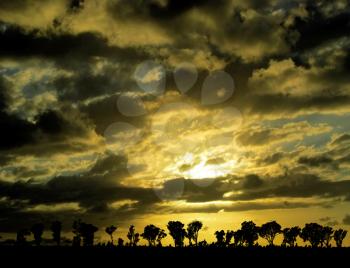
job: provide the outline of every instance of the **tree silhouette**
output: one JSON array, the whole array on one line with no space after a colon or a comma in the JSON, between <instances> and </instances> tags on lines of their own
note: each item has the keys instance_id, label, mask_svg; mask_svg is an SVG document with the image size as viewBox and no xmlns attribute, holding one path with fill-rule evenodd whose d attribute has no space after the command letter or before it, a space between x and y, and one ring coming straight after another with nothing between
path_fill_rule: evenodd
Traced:
<instances>
[{"instance_id":1,"label":"tree silhouette","mask_svg":"<svg viewBox=\"0 0 350 268\"><path fill-rule=\"evenodd\" d=\"M194 242L195 246L198 246L198 234L203 225L202 222L198 221L192 221L192 222L188 224L187 229L187 236L189 240L189 244L192 245L192 239Z\"/></svg>"},{"instance_id":2,"label":"tree silhouette","mask_svg":"<svg viewBox=\"0 0 350 268\"><path fill-rule=\"evenodd\" d=\"M300 234L300 236L303 240L304 242L309 241L312 247L317 247L321 244L322 240L322 236L323 228L322 226L316 223L310 223L305 225Z\"/></svg>"},{"instance_id":3,"label":"tree silhouette","mask_svg":"<svg viewBox=\"0 0 350 268\"><path fill-rule=\"evenodd\" d=\"M347 231L342 229L339 229L334 232L334 239L338 248L342 247L342 245L343 241L347 234Z\"/></svg>"},{"instance_id":4,"label":"tree silhouette","mask_svg":"<svg viewBox=\"0 0 350 268\"><path fill-rule=\"evenodd\" d=\"M83 241L83 246L93 246L94 238L94 234L98 229L97 227L91 224L89 224L82 222L79 218L79 220L73 222L73 234L74 232L75 236L73 239L73 245L76 246L80 246L81 241L81 237Z\"/></svg>"},{"instance_id":5,"label":"tree silhouette","mask_svg":"<svg viewBox=\"0 0 350 268\"><path fill-rule=\"evenodd\" d=\"M225 244L226 246L230 246L232 238L234 237L234 231L230 230L228 230L226 231L225 240Z\"/></svg>"},{"instance_id":6,"label":"tree silhouette","mask_svg":"<svg viewBox=\"0 0 350 268\"><path fill-rule=\"evenodd\" d=\"M105 228L105 231L110 237L112 245L113 245L114 241L113 236L113 234L117 229L118 228L113 225L112 225L110 226L109 226Z\"/></svg>"},{"instance_id":7,"label":"tree silhouette","mask_svg":"<svg viewBox=\"0 0 350 268\"><path fill-rule=\"evenodd\" d=\"M78 247L81 245L81 230L80 232L81 220L79 219L75 221L74 220L72 227L73 230L71 231L73 232L75 236L73 238L73 246Z\"/></svg>"},{"instance_id":8,"label":"tree silhouette","mask_svg":"<svg viewBox=\"0 0 350 268\"><path fill-rule=\"evenodd\" d=\"M294 227L282 229L284 230L282 231L284 238L282 244L282 246L289 245L290 247L294 247L295 245L296 240L298 235L300 235L301 228L297 226Z\"/></svg>"},{"instance_id":9,"label":"tree silhouette","mask_svg":"<svg viewBox=\"0 0 350 268\"><path fill-rule=\"evenodd\" d=\"M157 243L160 247L161 245L161 241L166 235L165 231L156 226L152 224L150 225L145 226L144 231L141 235L144 239L148 241L150 247L151 246L155 246L157 241Z\"/></svg>"},{"instance_id":10,"label":"tree silhouette","mask_svg":"<svg viewBox=\"0 0 350 268\"><path fill-rule=\"evenodd\" d=\"M225 247L230 245L231 241L234 236L234 231L227 230L225 234L225 231L223 230L219 230L221 231L216 231L215 234L216 240L217 240L215 244L219 247Z\"/></svg>"},{"instance_id":11,"label":"tree silhouette","mask_svg":"<svg viewBox=\"0 0 350 268\"><path fill-rule=\"evenodd\" d=\"M244 242L243 237L243 232L242 230L238 230L233 233L234 241L234 245L235 247L239 247L243 246Z\"/></svg>"},{"instance_id":12,"label":"tree silhouette","mask_svg":"<svg viewBox=\"0 0 350 268\"><path fill-rule=\"evenodd\" d=\"M241 224L241 228L244 244L245 242L246 246L251 247L253 246L255 241L258 240L258 233L259 229L253 221L245 221Z\"/></svg>"},{"instance_id":13,"label":"tree silhouette","mask_svg":"<svg viewBox=\"0 0 350 268\"><path fill-rule=\"evenodd\" d=\"M51 223L51 228L53 240L57 245L58 247L60 244L61 237L62 223L59 221L55 221Z\"/></svg>"},{"instance_id":14,"label":"tree silhouette","mask_svg":"<svg viewBox=\"0 0 350 268\"><path fill-rule=\"evenodd\" d=\"M157 245L158 247L162 247L162 245L161 240L167 236L167 235L163 229L161 229L157 237Z\"/></svg>"},{"instance_id":15,"label":"tree silhouette","mask_svg":"<svg viewBox=\"0 0 350 268\"><path fill-rule=\"evenodd\" d=\"M93 246L94 240L94 233L98 231L98 228L95 226L91 224L83 223L82 221L80 228L81 235L83 239L83 246Z\"/></svg>"},{"instance_id":16,"label":"tree silhouette","mask_svg":"<svg viewBox=\"0 0 350 268\"><path fill-rule=\"evenodd\" d=\"M16 245L20 245L21 246L26 245L27 242L26 237L27 236L28 236L32 233L27 229L22 229L17 232L16 241Z\"/></svg>"},{"instance_id":17,"label":"tree silhouette","mask_svg":"<svg viewBox=\"0 0 350 268\"><path fill-rule=\"evenodd\" d=\"M174 241L175 247L182 247L184 244L184 239L187 235L186 230L182 227L184 227L184 224L179 221L169 221L167 227L167 228L169 231L169 233L172 237Z\"/></svg>"},{"instance_id":18,"label":"tree silhouette","mask_svg":"<svg viewBox=\"0 0 350 268\"><path fill-rule=\"evenodd\" d=\"M333 232L334 232L332 227L326 226L324 228L323 226L322 232L321 247L325 246L326 248L331 247L331 245L330 243L333 237Z\"/></svg>"},{"instance_id":19,"label":"tree silhouette","mask_svg":"<svg viewBox=\"0 0 350 268\"><path fill-rule=\"evenodd\" d=\"M270 246L271 246L275 245L273 243L275 238L277 234L281 233L281 225L279 224L275 221L271 221L264 224L259 228L259 235L263 238L267 240Z\"/></svg>"},{"instance_id":20,"label":"tree silhouette","mask_svg":"<svg viewBox=\"0 0 350 268\"><path fill-rule=\"evenodd\" d=\"M32 229L30 229L34 236L34 242L37 246L41 246L40 245L42 241L42 236L44 229L44 225L41 223L36 223L38 224L34 224L31 228Z\"/></svg>"},{"instance_id":21,"label":"tree silhouette","mask_svg":"<svg viewBox=\"0 0 350 268\"><path fill-rule=\"evenodd\" d=\"M129 228L128 235L127 233L127 237L129 240L129 245L132 246L137 246L138 241L139 243L140 237L139 239L140 234L139 233L135 233L135 229L134 225L131 225Z\"/></svg>"},{"instance_id":22,"label":"tree silhouette","mask_svg":"<svg viewBox=\"0 0 350 268\"><path fill-rule=\"evenodd\" d=\"M223 230L219 230L221 231L216 231L215 233L216 241L217 239L216 244L219 247L224 247L225 245L225 231Z\"/></svg>"},{"instance_id":23,"label":"tree silhouette","mask_svg":"<svg viewBox=\"0 0 350 268\"><path fill-rule=\"evenodd\" d=\"M247 247L258 246L257 242L259 235L268 242L269 246L274 246L274 240L279 233L283 233L283 238L282 247L295 247L298 235L302 238L304 242L309 242L312 248L323 247L330 248L332 239L336 242L336 247L342 247L343 241L347 234L347 230L339 229L334 231L332 227L327 226L323 226L317 223L307 223L302 229L297 226L281 229L281 225L274 221L268 222L259 227L252 221L245 221L241 223L241 228L236 231L226 230L219 230L215 232L216 241L209 246L224 247L232 246L237 247L245 246ZM176 247L183 247L185 238L189 238L189 246L206 247L210 245L204 240L198 242L198 236L199 232L203 226L203 222L195 220L189 223L186 230L183 223L179 221L169 221L167 227ZM134 225L130 225L127 235L129 242L125 244L127 246L136 246L141 237L148 241L148 245L152 247L157 246L162 247L161 240L167 236L164 230L152 224L144 226L144 231L141 235L136 232ZM94 225L83 222L79 219L74 221L72 227L73 236L72 246L94 246L94 235L98 228ZM15 242L15 245L27 245L26 237L32 233L34 237L34 243L37 247L41 245L44 226L41 222L33 225L30 229L22 229L17 232L16 242L11 239L4 241L5 245L10 244ZM61 240L62 223L59 221L52 221L50 228L53 240L59 247ZM114 244L113 234L118 228L112 225L105 228L105 232L110 236L111 240L107 245ZM118 247L124 246L124 239L119 238L117 242ZM104 246L107 244L99 242L97 246ZM230 241L234 238L233 245ZM67 238L66 241L71 241Z\"/></svg>"}]
</instances>

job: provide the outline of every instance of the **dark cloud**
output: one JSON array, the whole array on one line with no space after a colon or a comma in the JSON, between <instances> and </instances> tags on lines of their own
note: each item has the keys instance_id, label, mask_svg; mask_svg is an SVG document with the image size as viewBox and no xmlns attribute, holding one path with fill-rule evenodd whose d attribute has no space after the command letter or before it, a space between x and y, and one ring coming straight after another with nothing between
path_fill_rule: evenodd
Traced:
<instances>
[{"instance_id":1,"label":"dark cloud","mask_svg":"<svg viewBox=\"0 0 350 268\"><path fill-rule=\"evenodd\" d=\"M176 17L193 8L208 5L215 7L221 4L225 4L226 0L219 0L215 5L210 3L210 1L206 0L193 0L185 1L187 0L150 1L121 0L123 1L118 1L109 5L109 10L111 13L113 15L127 19L134 18L142 16L150 18L148 19L161 20L170 20Z\"/></svg>"},{"instance_id":2,"label":"dark cloud","mask_svg":"<svg viewBox=\"0 0 350 268\"><path fill-rule=\"evenodd\" d=\"M127 122L137 127L145 126L146 120L144 116L133 117L129 117L122 114L119 110L117 106L117 100L119 96L115 94L90 103L86 105L81 105L80 109L82 113L86 114L88 118L92 121L95 126L95 129L98 134L103 135L108 126L113 123L122 121L123 122Z\"/></svg>"},{"instance_id":3,"label":"dark cloud","mask_svg":"<svg viewBox=\"0 0 350 268\"><path fill-rule=\"evenodd\" d=\"M349 198L350 180L337 181L325 180L315 175L311 174L296 173L283 176L261 178L257 175L251 175L241 178L238 177L217 179L207 187L202 187L195 184L197 183L190 180L184 180L185 185L184 196L185 200L192 202L205 202L219 200L225 200L244 201L268 198L277 197L283 198L314 197L329 199L336 198ZM225 197L223 195L233 192ZM238 179L239 183L235 183Z\"/></svg>"},{"instance_id":4,"label":"dark cloud","mask_svg":"<svg viewBox=\"0 0 350 268\"><path fill-rule=\"evenodd\" d=\"M0 113L0 121L5 130L1 132L0 147L1 150L7 150L17 148L26 145L40 144L44 141L48 144L53 141L60 141L69 140L74 137L82 137L86 136L87 130L86 126L77 124L72 120L67 118L58 111L48 110L37 116L37 118L35 123L22 119L16 115L10 114L3 112Z\"/></svg>"},{"instance_id":5,"label":"dark cloud","mask_svg":"<svg viewBox=\"0 0 350 268\"><path fill-rule=\"evenodd\" d=\"M9 85L8 86L1 77L0 82L0 123L3 128L0 135L0 150L9 150L25 146L26 145L33 145L60 141L69 140L75 137L84 137L89 130L88 121L81 116L75 111L68 107L63 107L64 113L60 109L52 110L47 110L36 116L34 122L24 119L17 114L7 112L11 99L9 92L11 89Z\"/></svg>"},{"instance_id":6,"label":"dark cloud","mask_svg":"<svg viewBox=\"0 0 350 268\"><path fill-rule=\"evenodd\" d=\"M243 186L243 189L256 189L262 186L264 182L260 177L254 174L250 174L252 175L248 175L244 178L242 186Z\"/></svg>"},{"instance_id":7,"label":"dark cloud","mask_svg":"<svg viewBox=\"0 0 350 268\"><path fill-rule=\"evenodd\" d=\"M82 9L83 9L85 0L70 0L69 7L70 9L74 11L78 11Z\"/></svg>"},{"instance_id":8,"label":"dark cloud","mask_svg":"<svg viewBox=\"0 0 350 268\"><path fill-rule=\"evenodd\" d=\"M77 66L75 62L81 63L81 60L87 60L91 57L97 57L95 56L116 58L120 61L125 61L132 62L136 60L148 58L145 50L139 50L132 48L121 48L114 46L110 46L107 39L100 34L93 32L85 32L74 35L70 33L61 33L53 31L49 32L44 32L37 30L26 30L17 26L4 24L6 29L0 32L0 57L5 58L12 57L16 58L31 57L41 57L56 60L61 66L73 68Z\"/></svg>"},{"instance_id":9,"label":"dark cloud","mask_svg":"<svg viewBox=\"0 0 350 268\"><path fill-rule=\"evenodd\" d=\"M318 156L311 156L301 157L298 159L298 163L301 164L307 165L313 167L331 166L332 167L337 168L337 165L334 160L330 157L326 155L320 155Z\"/></svg>"},{"instance_id":10,"label":"dark cloud","mask_svg":"<svg viewBox=\"0 0 350 268\"><path fill-rule=\"evenodd\" d=\"M242 104L242 109L254 114L260 114L275 115L277 114L287 116L294 113L299 112L311 110L315 111L324 110L332 110L337 109L343 107L347 107L350 100L350 96L344 94L336 95L329 93L328 95L322 96L304 96L300 97L296 96L288 96L280 94L276 95L271 95L254 96L246 97L248 98L242 102L246 104L246 108Z\"/></svg>"},{"instance_id":11,"label":"dark cloud","mask_svg":"<svg viewBox=\"0 0 350 268\"><path fill-rule=\"evenodd\" d=\"M268 165L278 163L284 156L285 158L285 153L283 152L277 152L270 155L269 155L264 158L259 160L258 163L262 164L266 164Z\"/></svg>"},{"instance_id":12,"label":"dark cloud","mask_svg":"<svg viewBox=\"0 0 350 268\"><path fill-rule=\"evenodd\" d=\"M5 150L22 146L26 144L30 143L34 141L33 133L36 127L32 124L15 116L0 112L0 119L1 125L4 131L1 132L0 137L0 150Z\"/></svg>"},{"instance_id":13,"label":"dark cloud","mask_svg":"<svg viewBox=\"0 0 350 268\"><path fill-rule=\"evenodd\" d=\"M0 150L4 152L0 160L5 165L17 156L24 155L44 155L48 156L59 152L78 151L82 151L89 146L81 142L73 142L77 138L87 138L93 129L88 119L70 106L60 105L55 109L44 111L36 116L33 122L23 118L18 113L11 113L7 110L11 102L11 94L7 93L12 89L2 81L4 79L0 79L0 122L2 129L0 136ZM24 174L29 175L32 171L25 171L20 167L16 168L20 168ZM43 169L38 173L43 174Z\"/></svg>"},{"instance_id":14,"label":"dark cloud","mask_svg":"<svg viewBox=\"0 0 350 268\"><path fill-rule=\"evenodd\" d=\"M148 8L150 13L152 17L163 19L168 19L177 16L190 9L195 7L199 7L204 5L206 4L210 4L210 1L206 0L192 0L188 1L184 0L169 0L168 2L167 0L165 5L155 2L150 4ZM219 5L222 4L227 1L225 1L220 0L215 4Z\"/></svg>"},{"instance_id":15,"label":"dark cloud","mask_svg":"<svg viewBox=\"0 0 350 268\"><path fill-rule=\"evenodd\" d=\"M55 81L55 85L59 96L62 101L68 101L75 102L105 95L111 94L117 92L121 87L117 80L116 73L106 73L93 75L90 71L86 71L88 72L76 73L74 77L60 77Z\"/></svg>"},{"instance_id":16,"label":"dark cloud","mask_svg":"<svg viewBox=\"0 0 350 268\"><path fill-rule=\"evenodd\" d=\"M306 202L273 202L267 203L262 201L240 202L239 201L229 206L225 206L212 204L200 207L174 208L170 208L164 211L164 213L209 213L230 212L251 211L251 210L255 211L260 210L282 209L305 208L310 207L310 204Z\"/></svg>"},{"instance_id":17,"label":"dark cloud","mask_svg":"<svg viewBox=\"0 0 350 268\"><path fill-rule=\"evenodd\" d=\"M253 130L249 133L243 133L237 136L237 140L240 144L245 145L266 145L270 143L270 141L274 139L274 138L270 129L265 129L261 130L256 130L258 131Z\"/></svg>"},{"instance_id":18,"label":"dark cloud","mask_svg":"<svg viewBox=\"0 0 350 268\"><path fill-rule=\"evenodd\" d=\"M92 213L101 212L101 208L107 209L107 203L111 203L120 200L134 200L140 203L140 206L160 202L152 189L123 186L117 182L122 178L128 176L126 168L126 158L114 155L110 155L100 158L92 168L84 174L68 176L63 176L55 177L43 184L31 180L27 181L20 181L15 183L0 181L0 196L7 198L7 208L16 211L23 211L24 208L29 208L42 204L54 206L54 205L75 202L79 203L82 208L87 210ZM20 207L12 206L8 206L12 201L22 205Z\"/></svg>"},{"instance_id":19,"label":"dark cloud","mask_svg":"<svg viewBox=\"0 0 350 268\"><path fill-rule=\"evenodd\" d=\"M325 198L344 197L348 196L348 192L350 188L350 181L345 180L343 181L337 181L323 180L319 177L315 175L309 174L295 174L284 177L278 177L271 179L268 188L260 191L253 191L244 193L240 196L234 197L238 199L244 198L248 199L271 197L318 197Z\"/></svg>"},{"instance_id":20,"label":"dark cloud","mask_svg":"<svg viewBox=\"0 0 350 268\"><path fill-rule=\"evenodd\" d=\"M350 15L349 10L345 10L339 14L332 14L328 16L322 13L321 6L327 2L325 1L320 1L321 5L312 1L308 1L306 8L308 12L308 18L303 18L297 17L293 30L298 31L299 37L294 47L294 50L299 52L319 46L326 42L342 37L347 36L350 29Z\"/></svg>"},{"instance_id":21,"label":"dark cloud","mask_svg":"<svg viewBox=\"0 0 350 268\"><path fill-rule=\"evenodd\" d=\"M34 138L32 134L36 127L31 123L24 120L15 115L8 114L7 110L8 106L9 98L9 89L4 80L0 76L0 122L2 129L0 136L0 150L9 149L20 146L33 141Z\"/></svg>"},{"instance_id":22,"label":"dark cloud","mask_svg":"<svg viewBox=\"0 0 350 268\"><path fill-rule=\"evenodd\" d=\"M49 172L49 170L44 168L45 169L34 169L24 166L14 166L16 167L8 168L8 169L11 174L16 177L24 179L25 178L31 178L36 177L42 175L48 174Z\"/></svg>"}]
</instances>

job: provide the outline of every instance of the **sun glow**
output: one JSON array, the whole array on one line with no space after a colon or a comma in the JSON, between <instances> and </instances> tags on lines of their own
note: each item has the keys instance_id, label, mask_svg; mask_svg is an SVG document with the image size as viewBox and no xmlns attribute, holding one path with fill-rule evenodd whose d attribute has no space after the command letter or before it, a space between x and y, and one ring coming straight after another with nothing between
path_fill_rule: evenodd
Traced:
<instances>
[{"instance_id":1,"label":"sun glow","mask_svg":"<svg viewBox=\"0 0 350 268\"><path fill-rule=\"evenodd\" d=\"M237 162L233 160L221 163L209 163L209 159L205 157L201 157L201 161L196 164L195 164L186 170L181 172L182 176L187 179L211 179L224 176L230 173L234 167L236 163ZM192 157L187 155L186 158L192 158L193 156Z\"/></svg>"}]
</instances>

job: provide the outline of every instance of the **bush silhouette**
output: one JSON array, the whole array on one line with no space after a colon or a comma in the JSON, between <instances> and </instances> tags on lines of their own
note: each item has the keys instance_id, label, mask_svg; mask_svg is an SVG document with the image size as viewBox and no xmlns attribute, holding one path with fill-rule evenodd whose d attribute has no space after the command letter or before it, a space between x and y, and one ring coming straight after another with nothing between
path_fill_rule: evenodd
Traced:
<instances>
[{"instance_id":1,"label":"bush silhouette","mask_svg":"<svg viewBox=\"0 0 350 268\"><path fill-rule=\"evenodd\" d=\"M122 238L118 238L118 247L123 247L124 245L124 240Z\"/></svg>"}]
</instances>

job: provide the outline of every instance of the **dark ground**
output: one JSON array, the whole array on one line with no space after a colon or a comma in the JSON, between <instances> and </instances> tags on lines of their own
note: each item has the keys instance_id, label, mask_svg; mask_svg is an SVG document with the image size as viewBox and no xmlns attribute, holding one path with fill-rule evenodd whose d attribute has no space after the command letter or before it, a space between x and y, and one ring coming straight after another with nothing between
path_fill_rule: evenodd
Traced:
<instances>
[{"instance_id":1,"label":"dark ground","mask_svg":"<svg viewBox=\"0 0 350 268\"><path fill-rule=\"evenodd\" d=\"M184 267L195 267L209 265L213 267L217 266L224 267L250 267L254 265L265 267L302 267L306 266L311 267L350 267L350 248L322 248L318 249L306 248L192 248L150 248L146 247L128 248L129 247L117 248L96 247L88 248L56 247L3 247L0 247L0 257L1 263L7 263L6 267L12 266L16 267L20 264L31 265L38 267L66 266L70 267L74 265L78 267L86 266L86 264L101 267L108 265L112 267L131 267L144 265L147 267L167 267L171 266Z\"/></svg>"}]
</instances>

